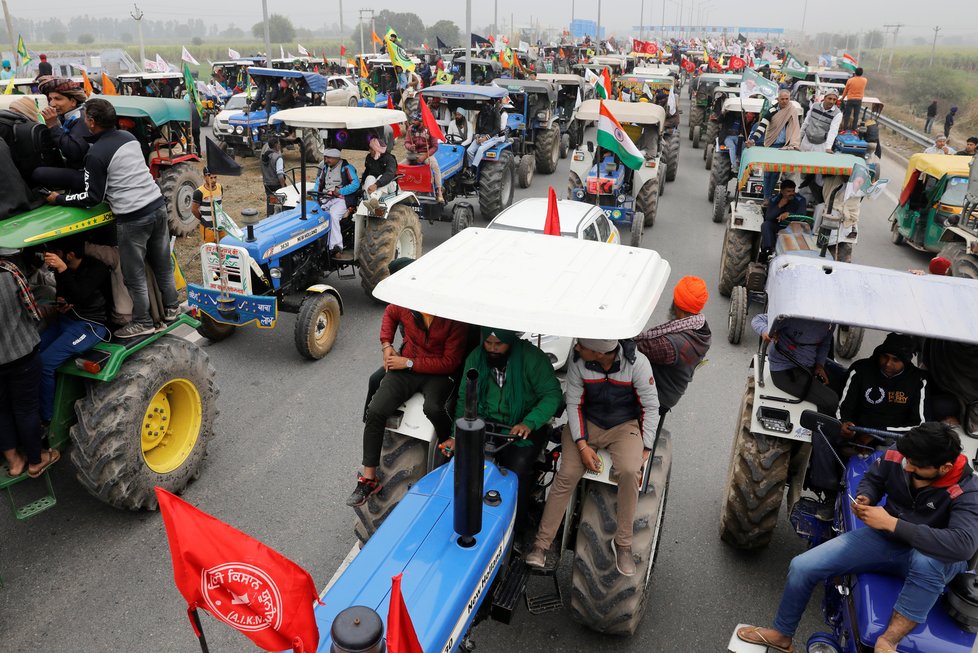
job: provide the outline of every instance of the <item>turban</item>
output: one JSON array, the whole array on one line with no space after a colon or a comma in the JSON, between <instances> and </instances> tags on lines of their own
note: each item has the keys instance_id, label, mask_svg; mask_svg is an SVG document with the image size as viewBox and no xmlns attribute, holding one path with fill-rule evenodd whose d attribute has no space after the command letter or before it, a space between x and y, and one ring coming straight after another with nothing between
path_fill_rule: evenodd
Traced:
<instances>
[{"instance_id":1,"label":"turban","mask_svg":"<svg viewBox=\"0 0 978 653\"><path fill-rule=\"evenodd\" d=\"M676 307L688 313L695 314L699 314L703 309L708 299L708 291L705 283L701 278L693 276L687 276L680 279L674 290L674 303Z\"/></svg>"}]
</instances>

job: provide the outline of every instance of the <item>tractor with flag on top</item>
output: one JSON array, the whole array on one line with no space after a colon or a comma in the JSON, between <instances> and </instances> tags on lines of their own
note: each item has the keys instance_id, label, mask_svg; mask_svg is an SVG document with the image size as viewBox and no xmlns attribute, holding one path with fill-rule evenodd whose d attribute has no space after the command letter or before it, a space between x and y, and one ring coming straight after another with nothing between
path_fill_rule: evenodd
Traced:
<instances>
[{"instance_id":1,"label":"tractor with flag on top","mask_svg":"<svg viewBox=\"0 0 978 653\"><path fill-rule=\"evenodd\" d=\"M665 110L656 104L648 103L590 100L583 103L574 116L581 123L597 123L597 139L586 138L585 143L573 151L568 182L568 198L601 206L608 218L615 222L620 231L629 233L628 244L639 247L644 228L654 226L659 196L663 191L667 173L663 152L662 130L666 119Z\"/></svg>"},{"instance_id":2,"label":"tractor with flag on top","mask_svg":"<svg viewBox=\"0 0 978 653\"><path fill-rule=\"evenodd\" d=\"M681 140L679 124L680 116L677 91L674 85L675 80L667 70L639 67L632 72L615 78L614 85L617 93L625 101L654 103L665 109L666 117L662 127L662 158L666 169L665 182L675 181L678 171L679 155Z\"/></svg>"},{"instance_id":3,"label":"tractor with flag on top","mask_svg":"<svg viewBox=\"0 0 978 653\"><path fill-rule=\"evenodd\" d=\"M550 82L537 80L496 79L493 84L507 91L512 102L505 107L506 124L513 151L517 158L517 179L521 188L529 188L536 172L551 174L556 170L560 156L561 129L558 120L557 104L558 92L557 86Z\"/></svg>"}]
</instances>

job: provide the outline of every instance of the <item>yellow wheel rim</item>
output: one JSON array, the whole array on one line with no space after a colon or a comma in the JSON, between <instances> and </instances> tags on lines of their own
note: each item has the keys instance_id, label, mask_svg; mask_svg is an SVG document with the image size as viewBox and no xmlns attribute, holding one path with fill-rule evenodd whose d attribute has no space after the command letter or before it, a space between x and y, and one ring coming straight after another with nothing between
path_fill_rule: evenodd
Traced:
<instances>
[{"instance_id":1,"label":"yellow wheel rim","mask_svg":"<svg viewBox=\"0 0 978 653\"><path fill-rule=\"evenodd\" d=\"M150 401L141 424L141 447L143 457L148 467L155 472L163 474L176 470L185 462L194 448L200 435L202 416L201 398L195 385L187 379L178 378L168 381L155 394Z\"/></svg>"}]
</instances>

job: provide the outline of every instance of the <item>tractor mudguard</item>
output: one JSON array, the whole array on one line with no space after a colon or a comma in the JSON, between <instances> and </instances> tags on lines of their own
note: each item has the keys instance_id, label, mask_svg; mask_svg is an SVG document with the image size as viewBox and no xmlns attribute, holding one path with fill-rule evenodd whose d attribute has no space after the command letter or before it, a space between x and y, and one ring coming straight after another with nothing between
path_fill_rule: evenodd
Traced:
<instances>
[{"instance_id":1,"label":"tractor mudguard","mask_svg":"<svg viewBox=\"0 0 978 653\"><path fill-rule=\"evenodd\" d=\"M593 155L582 148L578 148L573 151L571 156L570 173L576 174L577 178L583 182L586 180L592 167Z\"/></svg>"},{"instance_id":2,"label":"tractor mudguard","mask_svg":"<svg viewBox=\"0 0 978 653\"><path fill-rule=\"evenodd\" d=\"M740 201L732 205L730 213L730 228L745 231L760 232L764 219L763 213L761 207L761 203L758 201L740 199Z\"/></svg>"},{"instance_id":3,"label":"tractor mudguard","mask_svg":"<svg viewBox=\"0 0 978 653\"><path fill-rule=\"evenodd\" d=\"M657 165L654 167L650 167L644 165L634 172L632 186L636 195L645 183L659 177L659 172L658 163L660 160L658 157L655 161Z\"/></svg>"},{"instance_id":4,"label":"tractor mudguard","mask_svg":"<svg viewBox=\"0 0 978 653\"><path fill-rule=\"evenodd\" d=\"M319 283L321 284L315 284L306 288L305 292L321 294L326 293L334 296L339 304L341 314L344 312L343 301L339 291L334 287L332 285Z\"/></svg>"},{"instance_id":5,"label":"tractor mudguard","mask_svg":"<svg viewBox=\"0 0 978 653\"><path fill-rule=\"evenodd\" d=\"M765 365L763 370L764 378L761 384L758 361L759 356L755 355L749 372L755 377L753 406L757 408L752 412L750 431L772 437L787 439L803 443L811 443L812 433L800 425L801 414L805 410L818 411L813 403L799 400L774 385L769 365ZM764 416L766 421L762 422L759 416Z\"/></svg>"}]
</instances>

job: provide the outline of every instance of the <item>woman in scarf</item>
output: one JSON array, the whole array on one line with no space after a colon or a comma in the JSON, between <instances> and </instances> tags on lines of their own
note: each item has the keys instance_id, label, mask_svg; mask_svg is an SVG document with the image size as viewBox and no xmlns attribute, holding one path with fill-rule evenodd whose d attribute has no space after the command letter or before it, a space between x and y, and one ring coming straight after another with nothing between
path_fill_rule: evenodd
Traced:
<instances>
[{"instance_id":1,"label":"woman in scarf","mask_svg":"<svg viewBox=\"0 0 978 653\"><path fill-rule=\"evenodd\" d=\"M80 84L70 79L50 76L39 78L38 90L48 98L48 106L41 110L41 116L48 128L52 139L65 160L65 167L42 166L36 169L32 176L33 184L53 189L62 189L70 191L84 191L84 160L89 147L88 137L92 136L85 124L83 106L87 97Z\"/></svg>"},{"instance_id":2,"label":"woman in scarf","mask_svg":"<svg viewBox=\"0 0 978 653\"><path fill-rule=\"evenodd\" d=\"M465 360L464 369L475 369L479 374L479 391L478 415L498 431L507 432L520 438L500 452L496 462L517 474L519 481L519 491L517 504L517 529L527 526L527 504L533 484L532 476L534 463L547 442L548 432L544 428L556 412L561 400L561 389L547 355L531 343L521 338L513 331L495 328L481 327L482 345L471 352ZM459 393L456 416L461 417L464 413L466 394L464 383ZM454 437L439 446L447 457L454 451Z\"/></svg>"},{"instance_id":3,"label":"woman in scarf","mask_svg":"<svg viewBox=\"0 0 978 653\"><path fill-rule=\"evenodd\" d=\"M752 147L759 143L768 148L798 150L800 145L802 136L798 111L790 99L790 92L783 88L778 94L777 103L764 114L745 146ZM766 172L764 176L764 206L768 205L774 193L774 188L780 174L776 172Z\"/></svg>"}]
</instances>

